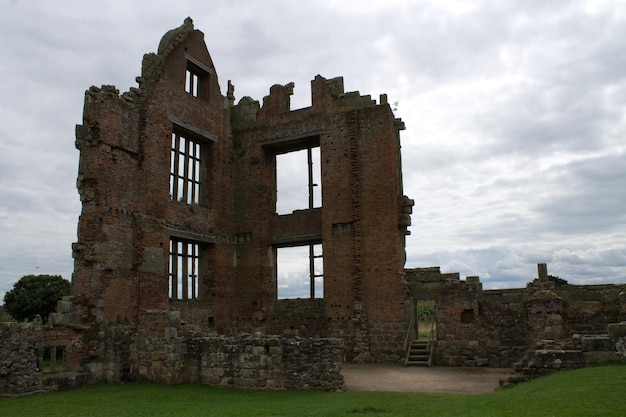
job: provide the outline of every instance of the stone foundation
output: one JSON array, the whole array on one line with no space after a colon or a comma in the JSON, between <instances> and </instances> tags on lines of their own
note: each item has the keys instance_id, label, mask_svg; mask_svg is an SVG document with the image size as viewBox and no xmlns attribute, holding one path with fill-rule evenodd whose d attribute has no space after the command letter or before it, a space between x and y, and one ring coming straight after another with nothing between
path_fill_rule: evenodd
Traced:
<instances>
[{"instance_id":1,"label":"stone foundation","mask_svg":"<svg viewBox=\"0 0 626 417\"><path fill-rule=\"evenodd\" d=\"M289 338L277 336L253 335L224 336L203 334L197 331L183 329L171 322L170 326L150 331L126 324L115 324L92 327L72 334L47 326L36 326L13 323L2 325L0 332L3 343L0 348L0 394L17 395L74 388L96 381L114 382L145 381L168 384L181 383L200 383L217 386L252 389L299 389L340 390L345 388L341 368L345 348L342 340L327 338ZM44 352L52 352L59 352L56 363L44 358ZM63 334L65 345L56 346L53 337L59 333ZM82 366L76 366L75 356L79 346L82 350Z\"/></svg>"}]
</instances>

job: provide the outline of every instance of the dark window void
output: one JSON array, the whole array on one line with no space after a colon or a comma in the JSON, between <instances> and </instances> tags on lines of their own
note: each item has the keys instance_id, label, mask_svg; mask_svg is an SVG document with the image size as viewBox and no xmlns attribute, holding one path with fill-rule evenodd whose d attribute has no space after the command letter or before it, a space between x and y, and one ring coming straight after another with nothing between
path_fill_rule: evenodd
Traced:
<instances>
[{"instance_id":1,"label":"dark window void","mask_svg":"<svg viewBox=\"0 0 626 417\"><path fill-rule=\"evenodd\" d=\"M200 199L201 175L201 144L177 133L172 133L170 191L171 198L188 204L199 203Z\"/></svg>"},{"instance_id":2,"label":"dark window void","mask_svg":"<svg viewBox=\"0 0 626 417\"><path fill-rule=\"evenodd\" d=\"M472 309L465 309L461 314L461 322L465 324L467 324L472 323L475 319L474 310Z\"/></svg>"},{"instance_id":3,"label":"dark window void","mask_svg":"<svg viewBox=\"0 0 626 417\"><path fill-rule=\"evenodd\" d=\"M200 245L197 243L170 238L169 265L169 299L188 300L198 298L200 253Z\"/></svg>"},{"instance_id":4,"label":"dark window void","mask_svg":"<svg viewBox=\"0 0 626 417\"><path fill-rule=\"evenodd\" d=\"M311 244L309 245L286 247L280 247L276 248L276 270L277 298L282 299L305 298L323 298L324 294L323 285L323 267L322 244Z\"/></svg>"},{"instance_id":5,"label":"dark window void","mask_svg":"<svg viewBox=\"0 0 626 417\"><path fill-rule=\"evenodd\" d=\"M286 153L276 154L276 183L277 189L276 210L278 214L289 214L296 210L308 209L321 207L321 179L320 146L311 146L306 148Z\"/></svg>"}]
</instances>

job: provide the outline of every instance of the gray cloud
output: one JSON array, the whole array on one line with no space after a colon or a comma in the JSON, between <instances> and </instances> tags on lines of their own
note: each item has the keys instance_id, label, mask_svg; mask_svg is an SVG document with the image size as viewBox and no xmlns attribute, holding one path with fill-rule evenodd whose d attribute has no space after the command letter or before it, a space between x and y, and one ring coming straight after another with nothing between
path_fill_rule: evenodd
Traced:
<instances>
[{"instance_id":1,"label":"gray cloud","mask_svg":"<svg viewBox=\"0 0 626 417\"><path fill-rule=\"evenodd\" d=\"M416 201L407 251L409 267L440 265L444 271L479 276L487 288L523 286L536 275L536 262L549 262L549 272L576 283L626 282L626 195L622 185L626 176L624 133L626 129L626 6L618 2L549 1L473 2L383 2L329 1L312 4L292 1L220 2L208 9L204 3L193 1L109 2L100 6L90 2L68 1L61 6L41 0L0 3L0 33L5 41L0 51L0 119L0 232L5 238L0 244L0 295L27 273L59 273L68 278L72 269L71 248L80 207L75 182L78 154L74 147L74 125L81 122L84 91L92 85L113 84L123 91L135 85L144 53L155 51L161 36L189 15L203 32L224 89L228 78L233 80L238 98L248 95L260 101L274 83L296 82L293 108L310 105L309 82L318 73L326 77L344 76L347 91L358 90L363 94L387 94L408 127L402 134L405 192Z\"/></svg>"}]
</instances>

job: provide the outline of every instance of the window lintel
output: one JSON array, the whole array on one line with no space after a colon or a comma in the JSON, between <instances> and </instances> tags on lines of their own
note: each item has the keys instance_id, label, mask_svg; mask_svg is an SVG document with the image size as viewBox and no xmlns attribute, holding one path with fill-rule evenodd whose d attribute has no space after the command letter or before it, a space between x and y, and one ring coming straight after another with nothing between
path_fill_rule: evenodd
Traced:
<instances>
[{"instance_id":1,"label":"window lintel","mask_svg":"<svg viewBox=\"0 0 626 417\"><path fill-rule=\"evenodd\" d=\"M292 236L288 236L272 237L272 245L275 247L288 247L303 246L313 244L322 244L322 233L316 233L315 234Z\"/></svg>"},{"instance_id":2,"label":"window lintel","mask_svg":"<svg viewBox=\"0 0 626 417\"><path fill-rule=\"evenodd\" d=\"M174 130L179 131L184 134L189 134L196 138L208 140L213 142L217 142L218 140L217 136L201 129L186 121L172 114L168 114L168 118L170 122L174 124Z\"/></svg>"},{"instance_id":3,"label":"window lintel","mask_svg":"<svg viewBox=\"0 0 626 417\"><path fill-rule=\"evenodd\" d=\"M192 242L203 243L210 243L212 244L217 242L215 236L199 234L200 233L190 232L172 228L168 228L167 232L171 238L181 239Z\"/></svg>"},{"instance_id":4,"label":"window lintel","mask_svg":"<svg viewBox=\"0 0 626 417\"><path fill-rule=\"evenodd\" d=\"M214 71L210 68L202 63L198 60L187 54L185 54L185 58L188 62L188 67L193 71L199 75L210 74L214 74Z\"/></svg>"},{"instance_id":5,"label":"window lintel","mask_svg":"<svg viewBox=\"0 0 626 417\"><path fill-rule=\"evenodd\" d=\"M262 146L271 150L276 154L282 154L309 148L320 146L320 136L323 132L322 130L318 130L290 136L268 139L261 142L261 146Z\"/></svg>"}]
</instances>

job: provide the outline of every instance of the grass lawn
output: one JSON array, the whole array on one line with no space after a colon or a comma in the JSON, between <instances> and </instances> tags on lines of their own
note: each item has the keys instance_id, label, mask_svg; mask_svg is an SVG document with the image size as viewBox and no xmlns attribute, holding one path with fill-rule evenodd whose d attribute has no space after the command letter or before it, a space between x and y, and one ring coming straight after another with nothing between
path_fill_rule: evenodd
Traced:
<instances>
[{"instance_id":1,"label":"grass lawn","mask_svg":"<svg viewBox=\"0 0 626 417\"><path fill-rule=\"evenodd\" d=\"M626 416L626 364L614 364L557 373L487 395L467 395L361 392L278 391L260 391L225 389L192 384L169 386L149 384L97 384L78 390L35 395L18 398L0 398L0 416L102 417L111 416L186 416L349 416L378 414L382 417L403 416L516 416L568 416Z\"/></svg>"}]
</instances>

